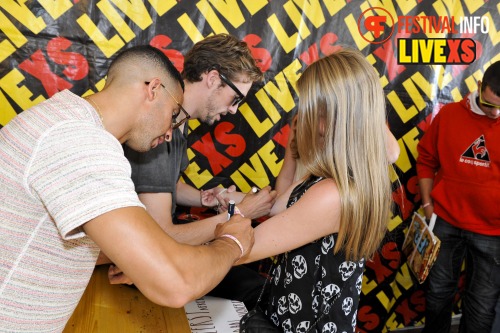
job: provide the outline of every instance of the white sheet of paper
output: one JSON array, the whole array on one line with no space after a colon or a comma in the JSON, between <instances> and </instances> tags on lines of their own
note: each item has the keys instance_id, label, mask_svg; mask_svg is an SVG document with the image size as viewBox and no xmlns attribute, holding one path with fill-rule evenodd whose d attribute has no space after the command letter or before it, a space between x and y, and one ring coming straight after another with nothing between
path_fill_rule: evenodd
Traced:
<instances>
[{"instance_id":1,"label":"white sheet of paper","mask_svg":"<svg viewBox=\"0 0 500 333\"><path fill-rule=\"evenodd\" d=\"M205 296L185 305L184 308L192 333L222 333L239 332L239 321L242 316L248 312L243 302L236 301L209 296Z\"/></svg>"}]
</instances>

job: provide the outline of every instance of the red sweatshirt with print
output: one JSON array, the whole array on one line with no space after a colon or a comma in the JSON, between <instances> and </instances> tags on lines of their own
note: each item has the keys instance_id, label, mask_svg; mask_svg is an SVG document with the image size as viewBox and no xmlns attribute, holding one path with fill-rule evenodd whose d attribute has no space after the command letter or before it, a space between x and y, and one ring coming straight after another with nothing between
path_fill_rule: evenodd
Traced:
<instances>
[{"instance_id":1,"label":"red sweatshirt with print","mask_svg":"<svg viewBox=\"0 0 500 333\"><path fill-rule=\"evenodd\" d=\"M471 103L476 103L475 99L466 96L462 101L445 105L435 117L430 126L418 144L417 173L419 178L430 178L434 179L431 196L436 214L451 224L462 229L485 235L500 235L500 119L493 120L485 116L474 113L471 109Z\"/></svg>"}]
</instances>

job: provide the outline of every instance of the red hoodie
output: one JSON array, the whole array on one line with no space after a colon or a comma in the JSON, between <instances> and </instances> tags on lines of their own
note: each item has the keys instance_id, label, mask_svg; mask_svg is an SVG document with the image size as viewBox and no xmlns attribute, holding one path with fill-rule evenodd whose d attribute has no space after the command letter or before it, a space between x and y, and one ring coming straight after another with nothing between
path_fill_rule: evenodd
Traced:
<instances>
[{"instance_id":1,"label":"red hoodie","mask_svg":"<svg viewBox=\"0 0 500 333\"><path fill-rule=\"evenodd\" d=\"M465 97L462 101L445 105L434 119L418 144L417 173L419 178L433 178L434 182L431 194L435 213L449 223L459 228L481 234L488 235L500 235L500 118L495 120L473 112L472 109L479 110L475 100L475 93Z\"/></svg>"}]
</instances>

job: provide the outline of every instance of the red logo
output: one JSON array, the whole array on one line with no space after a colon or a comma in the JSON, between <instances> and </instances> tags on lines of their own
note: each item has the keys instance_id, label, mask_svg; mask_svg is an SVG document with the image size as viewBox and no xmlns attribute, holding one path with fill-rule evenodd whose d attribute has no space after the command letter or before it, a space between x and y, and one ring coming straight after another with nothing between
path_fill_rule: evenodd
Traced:
<instances>
[{"instance_id":1,"label":"red logo","mask_svg":"<svg viewBox=\"0 0 500 333\"><path fill-rule=\"evenodd\" d=\"M379 44L383 43L389 39L392 35L394 30L394 20L392 16L386 9L379 7L371 7L366 10L362 13L358 19L358 30L362 38L368 42L372 44ZM372 32L374 39L368 39L363 32L367 31ZM384 15L375 15L367 16L365 15L368 11L372 12L380 13L381 10ZM380 41L374 41L384 34L388 35L386 38ZM390 19L390 24L388 24L388 19Z\"/></svg>"}]
</instances>

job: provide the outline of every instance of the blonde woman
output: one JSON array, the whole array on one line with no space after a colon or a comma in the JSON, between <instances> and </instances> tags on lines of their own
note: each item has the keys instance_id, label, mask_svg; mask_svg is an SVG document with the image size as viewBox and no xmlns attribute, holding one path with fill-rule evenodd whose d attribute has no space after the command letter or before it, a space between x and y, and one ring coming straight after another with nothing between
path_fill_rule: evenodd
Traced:
<instances>
[{"instance_id":1,"label":"blonde woman","mask_svg":"<svg viewBox=\"0 0 500 333\"><path fill-rule=\"evenodd\" d=\"M273 279L268 283L269 297L267 304L261 302L260 306L275 325L285 332L305 331L318 332L329 331L335 327L338 332L353 332L355 325L365 259L370 258L378 248L386 231L391 201L391 191L388 166L390 161L387 152L387 136L384 95L375 70L358 51L345 48L311 64L303 73L297 83L299 98L296 138L297 151L305 176L281 194L273 208L273 216L255 229L255 245L249 254L241 261L248 262L277 255L272 275Z\"/></svg>"}]
</instances>

